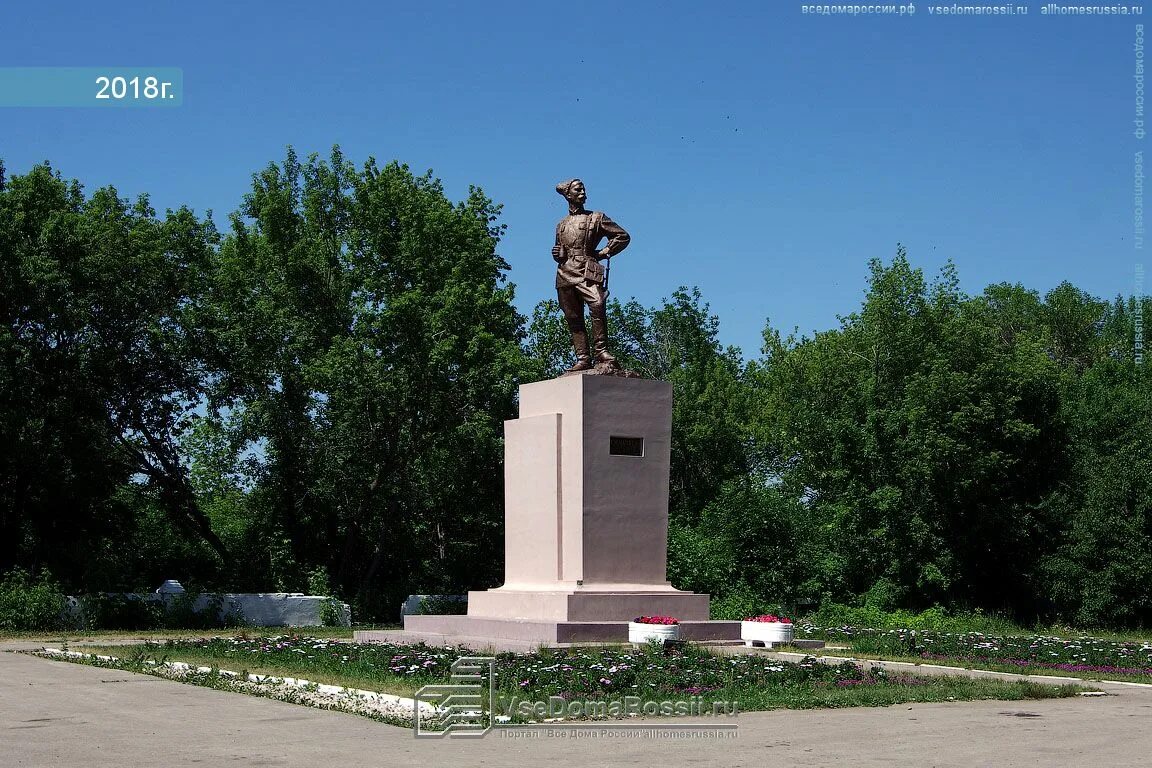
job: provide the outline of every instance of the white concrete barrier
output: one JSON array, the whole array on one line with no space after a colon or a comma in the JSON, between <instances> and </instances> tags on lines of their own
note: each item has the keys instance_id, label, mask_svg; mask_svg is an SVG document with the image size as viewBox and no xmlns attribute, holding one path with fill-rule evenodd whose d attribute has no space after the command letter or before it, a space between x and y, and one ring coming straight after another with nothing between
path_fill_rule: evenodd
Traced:
<instances>
[{"instance_id":1,"label":"white concrete barrier","mask_svg":"<svg viewBox=\"0 0 1152 768\"><path fill-rule=\"evenodd\" d=\"M218 600L219 608L217 618L223 623L229 620L250 626L322 626L326 617L333 626L351 626L351 611L349 605L329 597L309 595L301 593L227 593L223 594L201 594L196 596L191 607L198 612L209 610ZM173 590L153 593L101 593L107 597L119 597L148 602L162 602L169 604L184 594ZM69 596L65 611L71 621L83 625L83 600Z\"/></svg>"}]
</instances>

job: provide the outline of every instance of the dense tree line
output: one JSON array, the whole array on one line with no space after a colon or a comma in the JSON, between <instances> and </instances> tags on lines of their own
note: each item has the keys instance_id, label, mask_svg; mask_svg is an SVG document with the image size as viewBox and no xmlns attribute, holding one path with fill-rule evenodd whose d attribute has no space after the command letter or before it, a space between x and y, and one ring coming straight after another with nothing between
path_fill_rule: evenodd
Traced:
<instances>
[{"instance_id":1,"label":"dense tree line","mask_svg":"<svg viewBox=\"0 0 1152 768\"><path fill-rule=\"evenodd\" d=\"M158 215L145 197L130 202L108 187L88 194L45 164L0 182L0 569L50 572L72 591L150 588L173 576L205 590L314 590L326 584L367 618L392 618L402 595L494 586L502 573L502 421L514 417L517 384L558 374L570 361L568 336L554 301L540 302L530 319L517 314L500 244L499 207L478 190L453 203L436 180L394 163L353 165L336 149L327 159L287 157L257 173L224 232L186 207ZM676 586L710 592L730 606L843 601L888 608L940 605L1100 626L1148 625L1152 616L1152 379L1135 355L1137 318L1149 305L1132 297L1103 301L1065 283L1044 295L1007 283L967 296L949 265L930 283L899 248L891 262L874 261L865 301L834 330L800 337L767 327L760 355L750 358L718 342L718 320L697 291L682 289L655 307L611 302L613 346L624 367L674 383L670 571Z\"/></svg>"}]
</instances>

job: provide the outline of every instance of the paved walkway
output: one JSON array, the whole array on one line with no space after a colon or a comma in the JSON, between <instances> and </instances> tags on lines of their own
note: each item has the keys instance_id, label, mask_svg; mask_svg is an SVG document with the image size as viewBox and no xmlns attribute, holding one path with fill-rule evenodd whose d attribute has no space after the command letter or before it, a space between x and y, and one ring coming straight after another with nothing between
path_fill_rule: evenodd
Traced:
<instances>
[{"instance_id":1,"label":"paved walkway","mask_svg":"<svg viewBox=\"0 0 1152 768\"><path fill-rule=\"evenodd\" d=\"M970 702L829 710L759 712L739 714L737 737L723 740L586 736L578 740L544 733L507 739L497 732L478 740L416 740L410 731L354 716L161 680L154 677L0 652L0 765L54 768L145 768L196 766L420 766L427 768L457 765L514 767L594 765L601 766L703 765L876 766L1148 766L1152 761L1152 688L1093 684L1115 696L1019 702ZM39 647L36 643L0 643L0 650Z\"/></svg>"}]
</instances>

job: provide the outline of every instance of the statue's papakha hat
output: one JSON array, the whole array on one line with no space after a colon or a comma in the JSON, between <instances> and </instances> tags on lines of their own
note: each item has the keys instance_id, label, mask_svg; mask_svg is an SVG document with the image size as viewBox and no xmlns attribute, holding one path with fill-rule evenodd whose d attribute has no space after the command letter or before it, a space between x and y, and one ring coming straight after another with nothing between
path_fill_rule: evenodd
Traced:
<instances>
[{"instance_id":1,"label":"statue's papakha hat","mask_svg":"<svg viewBox=\"0 0 1152 768\"><path fill-rule=\"evenodd\" d=\"M556 192L562 196L566 197L568 192L572 185L578 182L582 183L579 178L573 178L573 179L556 184Z\"/></svg>"}]
</instances>

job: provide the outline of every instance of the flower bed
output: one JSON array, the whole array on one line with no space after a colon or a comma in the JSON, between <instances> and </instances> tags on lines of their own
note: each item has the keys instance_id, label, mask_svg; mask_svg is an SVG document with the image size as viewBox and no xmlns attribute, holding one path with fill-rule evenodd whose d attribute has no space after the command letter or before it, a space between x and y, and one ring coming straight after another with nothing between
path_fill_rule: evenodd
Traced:
<instances>
[{"instance_id":1,"label":"flower bed","mask_svg":"<svg viewBox=\"0 0 1152 768\"><path fill-rule=\"evenodd\" d=\"M743 711L781 707L880 706L912 701L936 701L990 698L1015 699L1074 695L1078 689L949 677L922 678L849 663L828 665L810 658L796 664L756 655L720 655L695 645L671 648L642 646L638 648L548 649L526 654L502 653L495 656L496 704L499 713L519 721L528 719L516 714L524 701L602 701L635 698L644 701L690 700L703 711L719 703ZM448 683L451 663L461 655L476 655L469 649L354 643L294 636L218 638L117 647L114 654L128 660L124 668L139 670L144 659L167 659L240 672L276 668L276 674L407 696L426 683Z\"/></svg>"}]
</instances>

